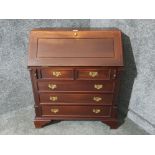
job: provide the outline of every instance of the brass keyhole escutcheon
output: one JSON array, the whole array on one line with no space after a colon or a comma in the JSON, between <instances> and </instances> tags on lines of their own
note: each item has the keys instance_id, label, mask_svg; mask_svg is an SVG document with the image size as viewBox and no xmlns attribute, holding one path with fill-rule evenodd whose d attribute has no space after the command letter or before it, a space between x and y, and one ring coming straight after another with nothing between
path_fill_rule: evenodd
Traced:
<instances>
[{"instance_id":1,"label":"brass keyhole escutcheon","mask_svg":"<svg viewBox=\"0 0 155 155\"><path fill-rule=\"evenodd\" d=\"M74 32L74 36L77 36L78 35L77 32Z\"/></svg>"},{"instance_id":2,"label":"brass keyhole escutcheon","mask_svg":"<svg viewBox=\"0 0 155 155\"><path fill-rule=\"evenodd\" d=\"M79 35L78 34L78 30L73 30L74 33L72 34L75 36Z\"/></svg>"}]
</instances>

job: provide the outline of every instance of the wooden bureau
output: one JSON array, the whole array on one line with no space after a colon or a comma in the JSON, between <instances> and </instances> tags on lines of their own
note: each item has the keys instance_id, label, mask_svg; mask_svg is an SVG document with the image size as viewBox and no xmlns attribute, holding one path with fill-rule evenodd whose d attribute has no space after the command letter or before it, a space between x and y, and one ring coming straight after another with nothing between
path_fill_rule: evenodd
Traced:
<instances>
[{"instance_id":1,"label":"wooden bureau","mask_svg":"<svg viewBox=\"0 0 155 155\"><path fill-rule=\"evenodd\" d=\"M120 125L117 117L117 99L119 87L120 74L123 69L123 63L122 46L121 33L118 29L98 30L94 30L80 29L76 30L68 29L36 29L31 31L30 36L28 63L28 67L30 72L35 103L35 110L36 116L34 122L36 128L39 128L47 124L53 120L99 120L113 128L116 128Z\"/></svg>"}]
</instances>

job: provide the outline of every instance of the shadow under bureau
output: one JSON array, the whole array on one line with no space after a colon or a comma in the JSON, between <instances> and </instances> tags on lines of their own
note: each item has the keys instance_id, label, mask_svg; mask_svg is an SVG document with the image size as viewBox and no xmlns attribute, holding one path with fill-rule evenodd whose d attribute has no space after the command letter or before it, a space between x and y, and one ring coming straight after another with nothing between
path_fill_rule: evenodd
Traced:
<instances>
[{"instance_id":1,"label":"shadow under bureau","mask_svg":"<svg viewBox=\"0 0 155 155\"><path fill-rule=\"evenodd\" d=\"M34 122L36 128L42 127L53 120L99 120L113 128L117 128L119 124L117 113L117 98L119 90L120 74L123 69L123 61L122 46L121 33L118 29L98 30L94 30L80 29L76 30L68 29L35 29L30 32L28 67L30 72L35 103L35 110L36 116Z\"/></svg>"}]
</instances>

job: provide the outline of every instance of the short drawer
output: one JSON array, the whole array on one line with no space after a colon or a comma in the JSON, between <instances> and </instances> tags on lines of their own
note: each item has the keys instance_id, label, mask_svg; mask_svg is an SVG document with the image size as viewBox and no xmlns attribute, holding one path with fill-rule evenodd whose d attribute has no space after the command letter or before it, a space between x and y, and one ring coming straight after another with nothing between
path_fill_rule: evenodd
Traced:
<instances>
[{"instance_id":1,"label":"short drawer","mask_svg":"<svg viewBox=\"0 0 155 155\"><path fill-rule=\"evenodd\" d=\"M78 69L77 72L77 79L82 80L89 80L87 79L92 80L110 80L111 76L111 69Z\"/></svg>"},{"instance_id":2,"label":"short drawer","mask_svg":"<svg viewBox=\"0 0 155 155\"><path fill-rule=\"evenodd\" d=\"M40 70L41 74L41 78L56 79L57 80L61 79L59 80L64 79L68 79L66 80L70 79L68 80L74 79L74 71L71 69L66 69L54 68L50 67L52 68L43 68Z\"/></svg>"},{"instance_id":3,"label":"short drawer","mask_svg":"<svg viewBox=\"0 0 155 155\"><path fill-rule=\"evenodd\" d=\"M43 106L42 107L42 115L45 116L56 116L54 115L61 116L78 116L80 117L85 116L89 116L94 117L92 116L96 117L95 116L97 117L99 116L106 117L110 117L111 113L111 107L95 106L55 106L45 105Z\"/></svg>"},{"instance_id":4,"label":"short drawer","mask_svg":"<svg viewBox=\"0 0 155 155\"><path fill-rule=\"evenodd\" d=\"M94 94L96 93L88 94L66 93L41 93L39 94L40 98L40 102L43 104L45 103L63 105L68 104L72 104L77 105L75 104L86 105L97 105L95 104L102 105L112 105L113 95L114 94Z\"/></svg>"},{"instance_id":5,"label":"short drawer","mask_svg":"<svg viewBox=\"0 0 155 155\"><path fill-rule=\"evenodd\" d=\"M57 81L55 80L51 81L39 80L38 83L38 87L39 91L55 91L53 92L60 91L68 91L83 92L87 91L96 92L113 92L114 90L115 82L111 80L111 81L80 81L77 80L73 81L67 81L69 80L63 81Z\"/></svg>"}]
</instances>

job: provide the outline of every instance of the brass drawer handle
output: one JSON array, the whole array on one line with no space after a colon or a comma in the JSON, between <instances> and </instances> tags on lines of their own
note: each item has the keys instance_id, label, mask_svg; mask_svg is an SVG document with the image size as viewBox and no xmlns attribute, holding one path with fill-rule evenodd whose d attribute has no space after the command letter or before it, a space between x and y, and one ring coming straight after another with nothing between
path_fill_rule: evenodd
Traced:
<instances>
[{"instance_id":1,"label":"brass drawer handle","mask_svg":"<svg viewBox=\"0 0 155 155\"><path fill-rule=\"evenodd\" d=\"M59 112L59 109L55 108L56 109L51 109L51 112L56 114L57 113Z\"/></svg>"},{"instance_id":2,"label":"brass drawer handle","mask_svg":"<svg viewBox=\"0 0 155 155\"><path fill-rule=\"evenodd\" d=\"M101 112L101 110L99 109L93 109L93 113L97 114Z\"/></svg>"},{"instance_id":3,"label":"brass drawer handle","mask_svg":"<svg viewBox=\"0 0 155 155\"><path fill-rule=\"evenodd\" d=\"M89 76L94 77L98 76L98 72L89 72Z\"/></svg>"},{"instance_id":4,"label":"brass drawer handle","mask_svg":"<svg viewBox=\"0 0 155 155\"><path fill-rule=\"evenodd\" d=\"M103 88L103 85L101 84L95 84L94 87L95 89L99 89L98 90Z\"/></svg>"},{"instance_id":5,"label":"brass drawer handle","mask_svg":"<svg viewBox=\"0 0 155 155\"><path fill-rule=\"evenodd\" d=\"M50 96L49 100L52 101L57 101L58 99L58 97L56 96Z\"/></svg>"},{"instance_id":6,"label":"brass drawer handle","mask_svg":"<svg viewBox=\"0 0 155 155\"><path fill-rule=\"evenodd\" d=\"M55 84L48 84L48 88L49 88L53 90L57 88L57 85Z\"/></svg>"},{"instance_id":7,"label":"brass drawer handle","mask_svg":"<svg viewBox=\"0 0 155 155\"><path fill-rule=\"evenodd\" d=\"M62 75L61 72L55 71L53 71L52 74L53 76L58 77Z\"/></svg>"},{"instance_id":8,"label":"brass drawer handle","mask_svg":"<svg viewBox=\"0 0 155 155\"><path fill-rule=\"evenodd\" d=\"M94 101L98 102L102 100L102 99L103 98L94 96L93 99Z\"/></svg>"}]
</instances>

